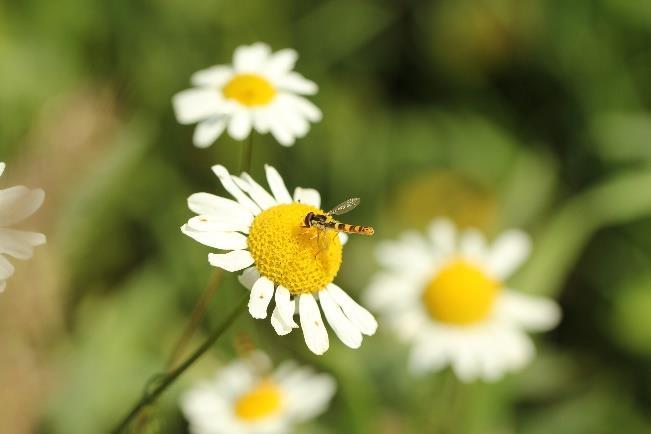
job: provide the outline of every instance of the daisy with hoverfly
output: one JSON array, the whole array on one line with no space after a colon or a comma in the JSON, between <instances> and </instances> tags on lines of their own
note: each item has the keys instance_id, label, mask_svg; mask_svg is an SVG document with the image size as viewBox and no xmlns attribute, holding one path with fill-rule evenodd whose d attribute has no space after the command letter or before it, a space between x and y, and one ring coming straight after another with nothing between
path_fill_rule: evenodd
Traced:
<instances>
[{"instance_id":1,"label":"daisy with hoverfly","mask_svg":"<svg viewBox=\"0 0 651 434\"><path fill-rule=\"evenodd\" d=\"M363 335L373 335L378 327L374 317L333 282L342 263L342 246L346 240L345 233L336 228L339 222L331 223L336 208L329 214L320 209L321 197L317 190L297 187L291 196L279 174L272 166L264 166L271 194L246 173L236 176L229 173L225 167L217 165L212 168L226 190L235 200L206 193L195 193L188 198L189 209L198 214L181 227L182 232L201 243L226 252L209 254L208 259L211 265L233 272L243 271L239 280L250 290L249 311L254 318L263 319L267 317L269 304L274 300L275 306L271 314L271 323L278 335L284 335L299 327L294 318L297 313L307 347L316 354L324 354L329 347L329 337L320 313L322 309L328 323L343 343L352 348L360 348ZM318 241L331 232L336 236L327 236L329 242Z\"/></svg>"}]
</instances>

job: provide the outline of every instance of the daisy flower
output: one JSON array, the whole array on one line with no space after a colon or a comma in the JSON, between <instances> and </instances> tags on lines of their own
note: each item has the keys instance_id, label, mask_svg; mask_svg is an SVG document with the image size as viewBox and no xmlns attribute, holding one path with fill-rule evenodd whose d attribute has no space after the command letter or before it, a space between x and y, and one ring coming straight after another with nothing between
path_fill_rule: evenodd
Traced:
<instances>
[{"instance_id":1,"label":"daisy flower","mask_svg":"<svg viewBox=\"0 0 651 434\"><path fill-rule=\"evenodd\" d=\"M190 79L195 88L182 91L173 97L173 105L178 121L183 124L198 123L192 140L195 146L203 148L210 146L226 129L231 137L237 140L244 140L254 129L262 134L271 133L281 145L292 146L297 138L304 137L310 129L310 122L319 122L322 117L321 111L312 103L301 95L313 95L318 91L317 85L293 70L298 55L294 49L285 49L272 53L268 45L259 42L248 46L240 46L235 50L232 65L217 65L194 73Z\"/></svg>"},{"instance_id":2,"label":"daisy flower","mask_svg":"<svg viewBox=\"0 0 651 434\"><path fill-rule=\"evenodd\" d=\"M0 190L0 292L4 291L7 279L13 275L15 268L5 256L9 255L17 259L26 260L31 258L33 254L33 247L44 244L46 240L45 236L40 233L21 231L9 227L20 222L31 216L42 205L44 198L44 191L40 189L30 189L24 186L14 186ZM0 162L0 177L4 171L6 163Z\"/></svg>"},{"instance_id":3,"label":"daisy flower","mask_svg":"<svg viewBox=\"0 0 651 434\"><path fill-rule=\"evenodd\" d=\"M206 193L195 193L188 198L188 206L196 215L180 228L184 233L204 245L229 252L225 253L209 253L209 264L233 272L244 270L239 281L251 291L248 307L251 315L257 319L266 319L268 306L273 298L275 305L271 317L271 323L278 335L286 335L299 326L293 318L297 312L307 347L316 354L324 354L329 346L328 335L320 313L319 303L327 321L344 344L352 348L360 347L363 335L373 335L378 325L373 316L333 282L342 262L342 245L347 238L342 234L334 237L326 249L321 250L316 239L316 228L303 228L304 217L310 212L322 213L320 195L317 190L297 187L291 197L279 172L270 166L264 166L271 194L245 172L239 177L231 175L221 164L211 167L224 187L236 200L229 199Z\"/></svg>"},{"instance_id":4,"label":"daisy flower","mask_svg":"<svg viewBox=\"0 0 651 434\"><path fill-rule=\"evenodd\" d=\"M470 229L459 233L450 221L439 218L430 224L427 238L415 233L405 233L399 241L381 243L376 251L378 260L385 269L376 276L365 294L369 306L383 313L388 324L406 341L412 344L410 356L410 368L417 373L440 370L449 364L459 379L467 382L479 379L495 381L507 372L520 369L534 357L534 346L526 331L545 331L554 327L560 319L560 310L556 303L549 299L521 293L509 288L504 282L526 259L530 251L530 240L523 232L515 230L505 231L490 245L478 230Z\"/></svg>"},{"instance_id":5,"label":"daisy flower","mask_svg":"<svg viewBox=\"0 0 651 434\"><path fill-rule=\"evenodd\" d=\"M201 382L181 397L181 408L190 425L190 431L195 434L286 434L298 423L314 418L325 411L336 389L336 383L330 375L314 373L312 369L299 366L292 362L284 362L273 372L267 367L271 364L263 353L254 353L255 357L234 362L219 371L213 380Z\"/></svg>"}]
</instances>

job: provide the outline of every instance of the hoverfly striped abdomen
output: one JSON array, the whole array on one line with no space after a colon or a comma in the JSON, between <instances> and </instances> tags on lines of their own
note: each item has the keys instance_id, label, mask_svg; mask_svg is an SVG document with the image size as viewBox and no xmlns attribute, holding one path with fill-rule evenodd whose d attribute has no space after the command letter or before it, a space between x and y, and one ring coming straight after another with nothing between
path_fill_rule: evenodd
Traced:
<instances>
[{"instance_id":1,"label":"hoverfly striped abdomen","mask_svg":"<svg viewBox=\"0 0 651 434\"><path fill-rule=\"evenodd\" d=\"M334 225L334 229L342 232L360 234L369 236L374 234L374 230L372 227L359 225L353 225L337 222Z\"/></svg>"}]
</instances>

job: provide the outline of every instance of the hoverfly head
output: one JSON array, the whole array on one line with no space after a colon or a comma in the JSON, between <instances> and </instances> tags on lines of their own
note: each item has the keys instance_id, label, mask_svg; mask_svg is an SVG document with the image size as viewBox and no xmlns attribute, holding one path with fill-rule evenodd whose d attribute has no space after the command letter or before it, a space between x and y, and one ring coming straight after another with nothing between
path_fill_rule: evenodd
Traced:
<instances>
[{"instance_id":1,"label":"hoverfly head","mask_svg":"<svg viewBox=\"0 0 651 434\"><path fill-rule=\"evenodd\" d=\"M305 216L304 221L304 226L307 227L311 227L313 218L315 217L315 214L312 212L310 212Z\"/></svg>"}]
</instances>

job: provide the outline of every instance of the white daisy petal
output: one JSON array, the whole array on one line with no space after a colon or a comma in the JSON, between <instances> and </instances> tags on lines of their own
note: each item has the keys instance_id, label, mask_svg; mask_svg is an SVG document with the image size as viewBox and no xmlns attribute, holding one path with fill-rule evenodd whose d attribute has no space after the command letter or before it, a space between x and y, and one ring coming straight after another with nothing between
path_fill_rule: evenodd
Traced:
<instances>
[{"instance_id":1,"label":"white daisy petal","mask_svg":"<svg viewBox=\"0 0 651 434\"><path fill-rule=\"evenodd\" d=\"M44 235L39 233L22 231L5 228L0 228L0 253L9 255L22 260L26 260L31 258L33 254L33 247L45 244L46 240Z\"/></svg>"},{"instance_id":2,"label":"white daisy petal","mask_svg":"<svg viewBox=\"0 0 651 434\"><path fill-rule=\"evenodd\" d=\"M342 232L341 231L338 235L340 239L341 244L344 245L348 242L348 235Z\"/></svg>"},{"instance_id":3,"label":"white daisy petal","mask_svg":"<svg viewBox=\"0 0 651 434\"><path fill-rule=\"evenodd\" d=\"M294 327L284 322L280 314L277 304L272 313L271 318L271 323L274 330L279 336L283 336L288 334L292 331Z\"/></svg>"},{"instance_id":4,"label":"white daisy petal","mask_svg":"<svg viewBox=\"0 0 651 434\"><path fill-rule=\"evenodd\" d=\"M292 146L295 142L295 137L290 128L286 125L281 117L276 114L273 117L270 122L270 129L271 133L278 142L283 146L287 147Z\"/></svg>"},{"instance_id":5,"label":"white daisy petal","mask_svg":"<svg viewBox=\"0 0 651 434\"><path fill-rule=\"evenodd\" d=\"M328 335L322 320L317 302L312 294L303 294L298 297L300 324L303 331L305 341L309 349L317 355L321 355L325 353L329 347Z\"/></svg>"},{"instance_id":6,"label":"white daisy petal","mask_svg":"<svg viewBox=\"0 0 651 434\"><path fill-rule=\"evenodd\" d=\"M208 232L198 231L186 224L181 227L182 233L207 246L222 250L241 250L247 248L247 237L237 232L222 232L212 231Z\"/></svg>"},{"instance_id":7,"label":"white daisy petal","mask_svg":"<svg viewBox=\"0 0 651 434\"><path fill-rule=\"evenodd\" d=\"M283 124L291 131L292 135L296 138L301 138L306 136L310 129L310 125L308 121L299 113L294 110L292 106L285 105L279 112L279 116L283 118Z\"/></svg>"},{"instance_id":8,"label":"white daisy petal","mask_svg":"<svg viewBox=\"0 0 651 434\"><path fill-rule=\"evenodd\" d=\"M220 117L216 117L210 118L198 123L193 134L193 144L199 148L205 148L213 144L223 132L227 124L227 119L225 115Z\"/></svg>"},{"instance_id":9,"label":"white daisy petal","mask_svg":"<svg viewBox=\"0 0 651 434\"><path fill-rule=\"evenodd\" d=\"M237 140L243 140L247 138L251 132L253 122L251 113L248 110L240 109L234 111L228 123L228 134L233 138Z\"/></svg>"},{"instance_id":10,"label":"white daisy petal","mask_svg":"<svg viewBox=\"0 0 651 434\"><path fill-rule=\"evenodd\" d=\"M216 231L217 232L239 232L248 233L250 223L239 220L234 217L228 216L200 215L188 220L187 225L191 230L202 232Z\"/></svg>"},{"instance_id":11,"label":"white daisy petal","mask_svg":"<svg viewBox=\"0 0 651 434\"><path fill-rule=\"evenodd\" d=\"M296 187L294 191L294 201L301 203L308 204L320 209L321 202L321 198L319 193L316 189Z\"/></svg>"},{"instance_id":12,"label":"white daisy petal","mask_svg":"<svg viewBox=\"0 0 651 434\"><path fill-rule=\"evenodd\" d=\"M177 121L182 124L188 124L195 123L210 118L227 114L223 101L219 93L215 89L201 88L195 88L182 91L174 95L172 101Z\"/></svg>"},{"instance_id":13,"label":"white daisy petal","mask_svg":"<svg viewBox=\"0 0 651 434\"><path fill-rule=\"evenodd\" d=\"M2 176L2 174L3 174L6 167L6 163L2 162L0 162L0 176Z\"/></svg>"},{"instance_id":14,"label":"white daisy petal","mask_svg":"<svg viewBox=\"0 0 651 434\"><path fill-rule=\"evenodd\" d=\"M328 375L314 375L310 370L290 386L284 384L280 384L287 389L287 398L292 418L299 422L304 421L317 416L325 411L336 390L336 383L332 377Z\"/></svg>"},{"instance_id":15,"label":"white daisy petal","mask_svg":"<svg viewBox=\"0 0 651 434\"><path fill-rule=\"evenodd\" d=\"M511 321L528 330L535 331L546 331L552 329L559 323L561 316L561 312L559 306L552 300L547 298L530 295L510 290L503 290L496 302L495 313L495 318L501 318Z\"/></svg>"},{"instance_id":16,"label":"white daisy petal","mask_svg":"<svg viewBox=\"0 0 651 434\"><path fill-rule=\"evenodd\" d=\"M433 267L434 256L426 242L417 234L412 232L407 232L401 236L400 240L396 242L390 241L381 241L378 245L375 251L376 257L379 263L388 268L398 271L407 272L413 274L421 274L425 272L429 272Z\"/></svg>"},{"instance_id":17,"label":"white daisy petal","mask_svg":"<svg viewBox=\"0 0 651 434\"><path fill-rule=\"evenodd\" d=\"M253 198L260 208L264 210L277 205L277 203L273 196L270 194L262 187L247 173L242 173L241 178L245 183L239 186Z\"/></svg>"},{"instance_id":18,"label":"white daisy petal","mask_svg":"<svg viewBox=\"0 0 651 434\"><path fill-rule=\"evenodd\" d=\"M42 189L32 189L22 186L15 186L6 189L0 190L0 226L9 226L22 221L31 216L34 212L40 208L44 200L45 194Z\"/></svg>"},{"instance_id":19,"label":"white daisy petal","mask_svg":"<svg viewBox=\"0 0 651 434\"><path fill-rule=\"evenodd\" d=\"M290 72L276 80L276 85L282 89L299 94L310 95L315 94L318 90L318 86L313 82L305 78L300 74L296 72Z\"/></svg>"},{"instance_id":20,"label":"white daisy petal","mask_svg":"<svg viewBox=\"0 0 651 434\"><path fill-rule=\"evenodd\" d=\"M239 72L258 72L264 68L270 53L270 47L266 44L259 42L248 46L240 46L235 51L233 60L234 68Z\"/></svg>"},{"instance_id":21,"label":"white daisy petal","mask_svg":"<svg viewBox=\"0 0 651 434\"><path fill-rule=\"evenodd\" d=\"M335 333L344 344L351 348L356 349L360 347L362 342L362 334L355 324L343 313L341 309L334 301L327 290L323 290L319 292L319 298L321 306L328 322L335 332Z\"/></svg>"},{"instance_id":22,"label":"white daisy petal","mask_svg":"<svg viewBox=\"0 0 651 434\"><path fill-rule=\"evenodd\" d=\"M261 108L252 110L253 126L254 129L261 134L269 133L270 129L271 121L272 117L270 116L268 107Z\"/></svg>"},{"instance_id":23,"label":"white daisy petal","mask_svg":"<svg viewBox=\"0 0 651 434\"><path fill-rule=\"evenodd\" d=\"M493 243L487 255L487 266L493 275L501 279L506 279L526 260L529 255L531 248L531 243L530 239L524 232L517 230L510 230L499 236Z\"/></svg>"},{"instance_id":24,"label":"white daisy petal","mask_svg":"<svg viewBox=\"0 0 651 434\"><path fill-rule=\"evenodd\" d=\"M502 378L509 368L505 363L503 347L501 343L500 335L502 334L501 328L495 327L488 327L482 339L478 344L478 352L477 356L480 371L479 375L483 380L491 382L497 381Z\"/></svg>"},{"instance_id":25,"label":"white daisy petal","mask_svg":"<svg viewBox=\"0 0 651 434\"><path fill-rule=\"evenodd\" d=\"M396 312L387 319L387 321L395 331L397 335L397 337L404 341L411 341L421 334L426 327L431 324L431 319L422 308L411 306L410 309L402 309Z\"/></svg>"},{"instance_id":26,"label":"white daisy petal","mask_svg":"<svg viewBox=\"0 0 651 434\"><path fill-rule=\"evenodd\" d=\"M524 332L510 328L504 328L499 336L499 343L502 353L500 358L504 371L509 371L522 369L525 366L532 360L535 354L535 349L531 340Z\"/></svg>"},{"instance_id":27,"label":"white daisy petal","mask_svg":"<svg viewBox=\"0 0 651 434\"><path fill-rule=\"evenodd\" d=\"M267 308L274 293L274 283L262 275L253 285L248 305L249 311L252 317L258 319L263 319L267 317Z\"/></svg>"},{"instance_id":28,"label":"white daisy petal","mask_svg":"<svg viewBox=\"0 0 651 434\"><path fill-rule=\"evenodd\" d=\"M226 404L222 397L213 389L212 385L205 382L196 387L191 391L182 395L180 404L185 415L193 426L193 431L197 432L198 425L207 431L210 429L209 423L205 422L205 417L210 411L218 413Z\"/></svg>"},{"instance_id":29,"label":"white daisy petal","mask_svg":"<svg viewBox=\"0 0 651 434\"><path fill-rule=\"evenodd\" d=\"M476 380L480 373L480 368L477 357L473 354L472 343L470 342L461 341L457 346L457 349L451 354L452 356L451 366L456 376L463 382L468 383Z\"/></svg>"},{"instance_id":30,"label":"white daisy petal","mask_svg":"<svg viewBox=\"0 0 651 434\"><path fill-rule=\"evenodd\" d=\"M253 267L247 268L238 278L239 282L246 288L251 291L254 283L260 278L260 273L254 265Z\"/></svg>"},{"instance_id":31,"label":"white daisy petal","mask_svg":"<svg viewBox=\"0 0 651 434\"><path fill-rule=\"evenodd\" d=\"M428 233L433 244L437 251L441 255L449 255L453 253L455 249L456 237L456 230L453 223L449 219L441 218L433 221L428 228Z\"/></svg>"},{"instance_id":32,"label":"white daisy petal","mask_svg":"<svg viewBox=\"0 0 651 434\"><path fill-rule=\"evenodd\" d=\"M374 334L377 329L377 322L371 313L369 312L352 299L348 294L335 284L331 283L327 287L326 289L332 297L332 298L341 308L343 312L362 333L369 336Z\"/></svg>"},{"instance_id":33,"label":"white daisy petal","mask_svg":"<svg viewBox=\"0 0 651 434\"><path fill-rule=\"evenodd\" d=\"M293 318L295 311L295 306L294 301L291 300L291 295L288 289L283 286L279 286L276 290L275 297L275 301L279 316L283 321L283 323L291 327L296 328L298 327Z\"/></svg>"},{"instance_id":34,"label":"white daisy petal","mask_svg":"<svg viewBox=\"0 0 651 434\"><path fill-rule=\"evenodd\" d=\"M485 239L481 232L475 229L468 229L461 234L459 242L459 249L462 255L466 258L475 261L483 261L486 256L487 247Z\"/></svg>"},{"instance_id":35,"label":"white daisy petal","mask_svg":"<svg viewBox=\"0 0 651 434\"><path fill-rule=\"evenodd\" d=\"M411 279L407 279L404 277L395 273L387 272L381 272L372 278L365 294L364 301L371 309L386 310L392 310L409 307L415 302L419 302L422 295L422 288Z\"/></svg>"},{"instance_id":36,"label":"white daisy petal","mask_svg":"<svg viewBox=\"0 0 651 434\"><path fill-rule=\"evenodd\" d=\"M255 262L249 251L245 250L235 250L224 254L219 254L209 253L208 258L211 265L218 267L230 272L239 271L250 266Z\"/></svg>"},{"instance_id":37,"label":"white daisy petal","mask_svg":"<svg viewBox=\"0 0 651 434\"><path fill-rule=\"evenodd\" d=\"M274 79L276 79L293 69L298 58L298 54L295 50L287 48L288 49L282 49L272 54L267 61L265 70L268 75Z\"/></svg>"},{"instance_id":38,"label":"white daisy petal","mask_svg":"<svg viewBox=\"0 0 651 434\"><path fill-rule=\"evenodd\" d=\"M203 86L216 88L220 88L226 84L233 76L233 71L230 66L222 65L217 65L195 72L191 77L191 83L196 86Z\"/></svg>"},{"instance_id":39,"label":"white daisy petal","mask_svg":"<svg viewBox=\"0 0 651 434\"><path fill-rule=\"evenodd\" d=\"M235 223L240 222L244 225L249 226L253 220L254 216L253 213L239 203L235 201L208 193L201 192L192 194L188 199L188 206L190 210L199 215L205 215L216 218L227 219L233 218Z\"/></svg>"},{"instance_id":40,"label":"white daisy petal","mask_svg":"<svg viewBox=\"0 0 651 434\"><path fill-rule=\"evenodd\" d=\"M241 189L236 185L227 169L221 165L215 165L211 167L213 171L220 180L224 188L244 207L254 215L260 214L261 210L247 195L243 193Z\"/></svg>"},{"instance_id":41,"label":"white daisy petal","mask_svg":"<svg viewBox=\"0 0 651 434\"><path fill-rule=\"evenodd\" d=\"M427 333L420 336L414 344L409 356L409 367L412 372L421 375L428 372L436 372L442 369L449 361L447 352L441 349L440 335L433 333Z\"/></svg>"},{"instance_id":42,"label":"white daisy petal","mask_svg":"<svg viewBox=\"0 0 651 434\"><path fill-rule=\"evenodd\" d=\"M264 118L267 128L278 142L283 146L292 146L296 139L295 135L284 116L285 106L279 102L281 98L277 97L274 102L267 106L266 110L260 110L260 114L264 113Z\"/></svg>"},{"instance_id":43,"label":"white daisy petal","mask_svg":"<svg viewBox=\"0 0 651 434\"><path fill-rule=\"evenodd\" d=\"M323 116L321 110L309 100L301 96L285 93L283 93L278 96L278 99L282 101L286 101L291 104L294 108L296 110L304 116L311 122L320 122Z\"/></svg>"},{"instance_id":44,"label":"white daisy petal","mask_svg":"<svg viewBox=\"0 0 651 434\"><path fill-rule=\"evenodd\" d=\"M268 183L271 190L276 200L279 204L285 204L292 203L292 199L288 191L282 178L275 168L269 165L265 165L265 169Z\"/></svg>"}]
</instances>

